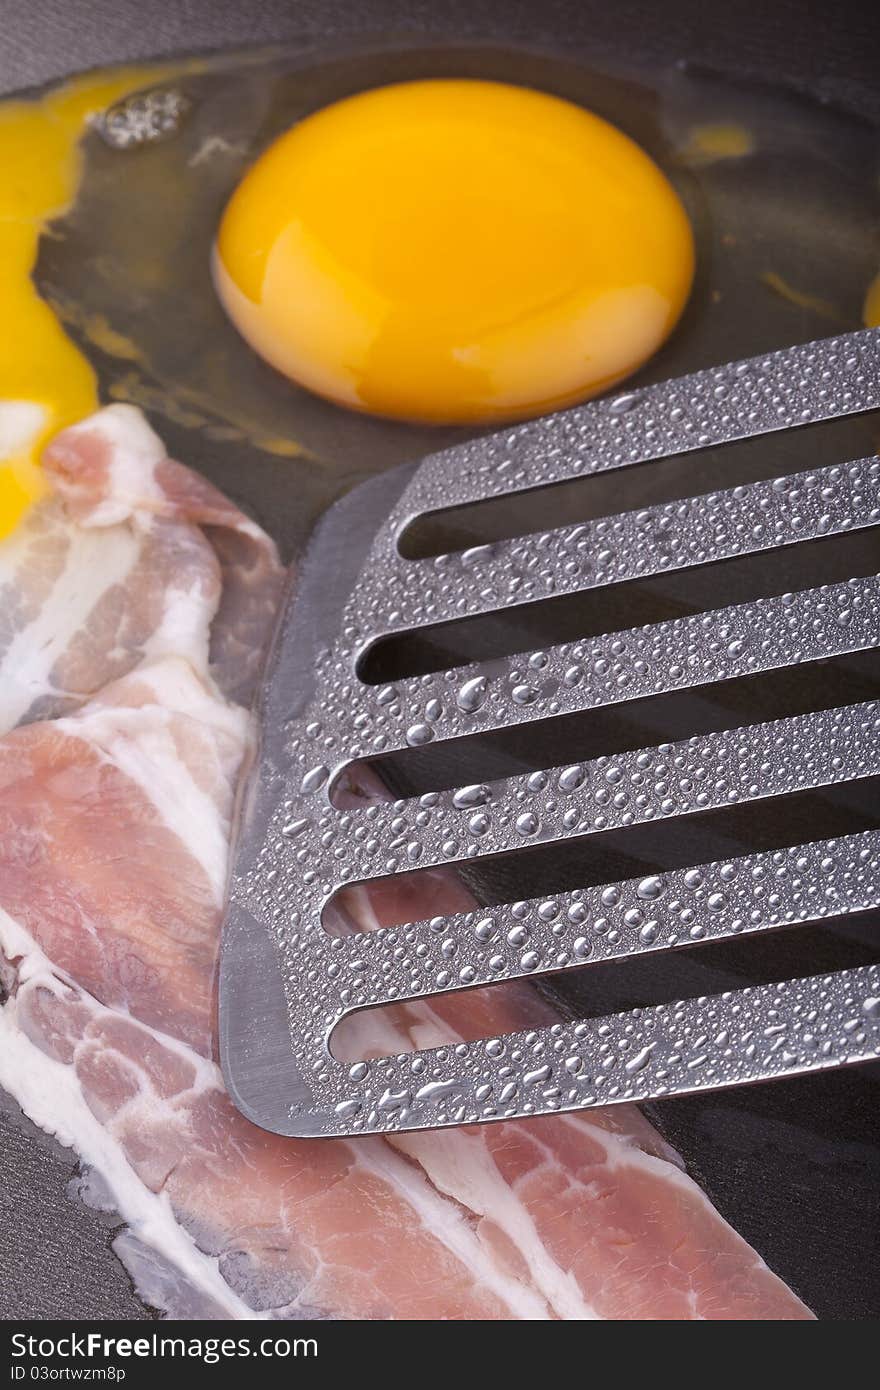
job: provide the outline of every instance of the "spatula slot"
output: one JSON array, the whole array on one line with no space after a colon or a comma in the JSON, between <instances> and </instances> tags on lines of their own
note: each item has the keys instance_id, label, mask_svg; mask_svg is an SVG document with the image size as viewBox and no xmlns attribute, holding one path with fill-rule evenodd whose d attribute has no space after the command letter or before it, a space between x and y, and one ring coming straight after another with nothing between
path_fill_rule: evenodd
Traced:
<instances>
[{"instance_id":1,"label":"spatula slot","mask_svg":"<svg viewBox=\"0 0 880 1390\"><path fill-rule=\"evenodd\" d=\"M798 543L797 536L773 550L703 564L642 579L631 580L577 594L563 595L448 623L427 625L376 639L361 655L356 666L359 678L367 685L380 686L402 679L452 669L473 662L484 662L649 624L671 621L685 615L707 612L728 603L733 592L741 603L809 588L819 572L828 583L873 575L880 569L880 531L875 528Z\"/></svg>"},{"instance_id":2,"label":"spatula slot","mask_svg":"<svg viewBox=\"0 0 880 1390\"><path fill-rule=\"evenodd\" d=\"M652 741L658 743L735 728L753 722L806 713L880 696L880 650L874 648L710 683L686 690L654 695L428 744L423 747L402 749L364 762L396 796L413 796L453 788L469 782L485 782L553 766L637 749ZM331 801L338 805L339 778L331 788ZM345 771L340 780L348 788Z\"/></svg>"},{"instance_id":3,"label":"spatula slot","mask_svg":"<svg viewBox=\"0 0 880 1390\"><path fill-rule=\"evenodd\" d=\"M876 452L878 440L878 422L876 412L807 425L801 430L726 442L722 445L571 480L422 514L408 522L398 538L399 554L408 559L425 559L455 551L597 519L619 512L658 506L702 492L730 488L812 468L822 468Z\"/></svg>"},{"instance_id":4,"label":"spatula slot","mask_svg":"<svg viewBox=\"0 0 880 1390\"><path fill-rule=\"evenodd\" d=\"M808 968L815 972L871 966L880 953L880 911L876 909L816 926L796 924L771 933L723 939L619 960L603 961L577 975L577 1001L573 1000L571 979L566 989L565 1012L574 1020L591 1020L615 1012L661 1005L752 985L767 985L791 979ZM541 978L540 988L530 989L518 981L500 981L494 985L446 993L437 1008L430 999L378 1006L349 1013L332 1031L329 1044L332 1056L343 1063L415 1052L425 1047L478 1041L490 1035L500 1018L515 1016L522 1027L543 1028L558 1012L554 973Z\"/></svg>"},{"instance_id":5,"label":"spatula slot","mask_svg":"<svg viewBox=\"0 0 880 1390\"><path fill-rule=\"evenodd\" d=\"M538 898L612 882L673 871L750 852L771 852L788 848L814 833L826 837L846 836L880 828L880 774L837 786L694 814L683 826L681 820L659 821L594 834L587 839L523 848L456 868L462 887L447 870L418 870L351 884L337 890L324 906L323 925L331 937L401 926L418 919L420 904L431 903L438 915L457 913L468 893L487 909L521 898Z\"/></svg>"}]
</instances>

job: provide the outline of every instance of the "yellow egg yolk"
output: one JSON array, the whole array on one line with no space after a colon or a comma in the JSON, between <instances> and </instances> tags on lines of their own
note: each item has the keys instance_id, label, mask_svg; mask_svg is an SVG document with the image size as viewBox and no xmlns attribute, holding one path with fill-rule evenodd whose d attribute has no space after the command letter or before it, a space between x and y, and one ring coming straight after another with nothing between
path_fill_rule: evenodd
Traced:
<instances>
[{"instance_id":1,"label":"yellow egg yolk","mask_svg":"<svg viewBox=\"0 0 880 1390\"><path fill-rule=\"evenodd\" d=\"M287 376L339 404L387 416L432 422L477 422L517 418L555 409L606 389L639 367L669 335L687 299L693 276L693 239L687 216L669 180L638 145L603 119L567 101L533 90L477 80L431 80L400 84L362 93L322 109L285 133L259 158L232 196L221 221L214 258L215 283L230 317L254 349Z\"/></svg>"},{"instance_id":2,"label":"yellow egg yolk","mask_svg":"<svg viewBox=\"0 0 880 1390\"><path fill-rule=\"evenodd\" d=\"M863 308L863 321L866 327L880 327L880 271L877 276L873 279L866 293Z\"/></svg>"},{"instance_id":3,"label":"yellow egg yolk","mask_svg":"<svg viewBox=\"0 0 880 1390\"><path fill-rule=\"evenodd\" d=\"M82 171L81 139L91 117L119 99L172 71L167 67L120 68L79 78L34 100L11 99L0 103L0 301L3 307L3 331L0 335L0 538L9 533L45 487L37 462L44 443L58 430L92 412L98 405L96 378L91 365L65 333L49 306L42 300L32 280L40 236L49 222L65 213L75 198Z\"/></svg>"}]
</instances>

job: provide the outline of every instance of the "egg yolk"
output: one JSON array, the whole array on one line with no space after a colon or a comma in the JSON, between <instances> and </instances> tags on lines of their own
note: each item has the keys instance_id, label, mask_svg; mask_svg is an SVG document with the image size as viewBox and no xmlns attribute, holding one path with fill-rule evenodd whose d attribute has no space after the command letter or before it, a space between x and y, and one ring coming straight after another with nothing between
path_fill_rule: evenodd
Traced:
<instances>
[{"instance_id":1,"label":"egg yolk","mask_svg":"<svg viewBox=\"0 0 880 1390\"><path fill-rule=\"evenodd\" d=\"M234 193L221 220L214 258L215 283L226 310L252 348L287 376L339 404L381 415L430 422L479 422L522 417L558 408L611 387L642 364L669 335L687 299L693 277L693 239L687 216L668 179L638 145L603 119L565 100L532 90L477 80L428 80L394 85L354 95L313 114L284 134L259 158Z\"/></svg>"},{"instance_id":2,"label":"egg yolk","mask_svg":"<svg viewBox=\"0 0 880 1390\"><path fill-rule=\"evenodd\" d=\"M75 80L34 99L11 99L0 103L0 302L3 306L3 331L0 335L0 540L14 530L28 509L46 490L38 462L43 446L54 433L95 410L98 403L96 376L88 361L68 337L48 304L41 298L32 278L40 238L51 220L62 216L75 200L84 161L80 144L91 118L118 99L174 71L164 65L99 72Z\"/></svg>"},{"instance_id":3,"label":"egg yolk","mask_svg":"<svg viewBox=\"0 0 880 1390\"><path fill-rule=\"evenodd\" d=\"M863 309L863 321L866 327L880 327L880 271L877 276L873 279L866 293Z\"/></svg>"}]
</instances>

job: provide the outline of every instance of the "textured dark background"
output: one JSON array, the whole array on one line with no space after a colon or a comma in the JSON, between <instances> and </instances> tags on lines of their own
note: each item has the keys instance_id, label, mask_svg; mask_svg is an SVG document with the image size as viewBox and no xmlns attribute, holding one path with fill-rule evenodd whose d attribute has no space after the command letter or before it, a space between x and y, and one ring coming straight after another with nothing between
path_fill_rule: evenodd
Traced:
<instances>
[{"instance_id":1,"label":"textured dark background","mask_svg":"<svg viewBox=\"0 0 880 1390\"><path fill-rule=\"evenodd\" d=\"M244 5L233 0L97 0L93 3L0 0L0 91L38 84L72 71L113 61L290 38L412 32L416 35L575 42L596 56L672 63L680 59L759 80L783 82L875 119L880 119L880 88L877 77L878 6L849 0L831 6L823 0L728 0L718 7L701 0L570 0L519 3L509 0L262 0ZM880 1177L876 1073L863 1072L794 1081L731 1096L711 1096L668 1103L655 1117L725 1214L823 1317L834 1319L876 1317L878 1310L876 1255ZM113 1225L70 1201L65 1193L76 1166L64 1152L37 1139L14 1105L0 1103L0 1313L5 1317L146 1317L109 1247Z\"/></svg>"},{"instance_id":2,"label":"textured dark background","mask_svg":"<svg viewBox=\"0 0 880 1390\"><path fill-rule=\"evenodd\" d=\"M392 31L441 35L533 39L567 36L601 54L654 57L666 62L685 58L749 76L788 81L821 96L869 111L880 112L880 92L877 81L877 6L869 0L726 0L722 6L702 0L487 0L219 0L42 0L1 0L0 82L7 88L37 83L76 69L112 61L185 50L198 50L311 35L324 38Z\"/></svg>"}]
</instances>

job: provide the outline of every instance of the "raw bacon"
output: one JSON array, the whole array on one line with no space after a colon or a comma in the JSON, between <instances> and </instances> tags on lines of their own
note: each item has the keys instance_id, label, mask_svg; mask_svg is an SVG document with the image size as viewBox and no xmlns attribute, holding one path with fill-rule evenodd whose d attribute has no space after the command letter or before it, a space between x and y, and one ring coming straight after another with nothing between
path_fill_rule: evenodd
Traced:
<instances>
[{"instance_id":1,"label":"raw bacon","mask_svg":"<svg viewBox=\"0 0 880 1390\"><path fill-rule=\"evenodd\" d=\"M246 703L252 694L265 641L276 610L282 575L275 552L262 532L209 483L166 457L162 444L138 411L128 406L114 406L60 436L48 449L45 464L56 495L33 510L26 524L0 547L0 733L20 723L68 712L146 659L180 653L201 672L209 667L228 699Z\"/></svg>"},{"instance_id":2,"label":"raw bacon","mask_svg":"<svg viewBox=\"0 0 880 1390\"><path fill-rule=\"evenodd\" d=\"M226 1097L213 1054L216 951L236 782L251 752L253 729L246 709L282 576L271 542L208 484L169 459L141 417L127 407L113 407L56 440L46 461L56 490L0 552L5 598L0 639L0 703L12 730L0 742L0 956L8 1001L0 1011L0 1079L37 1123L76 1148L130 1228L117 1249L150 1301L176 1316L454 1319L800 1319L810 1313L718 1214L636 1109L626 1109L382 1139L289 1142L244 1121ZM441 1014L422 1004L364 1024L363 1045L395 1050L402 1031L423 1044L473 1008L483 1008L489 1030L521 1026L525 999L531 1010L549 1008L525 987L500 999L447 998ZM364 894L349 907L356 921L381 920L387 904Z\"/></svg>"}]
</instances>

